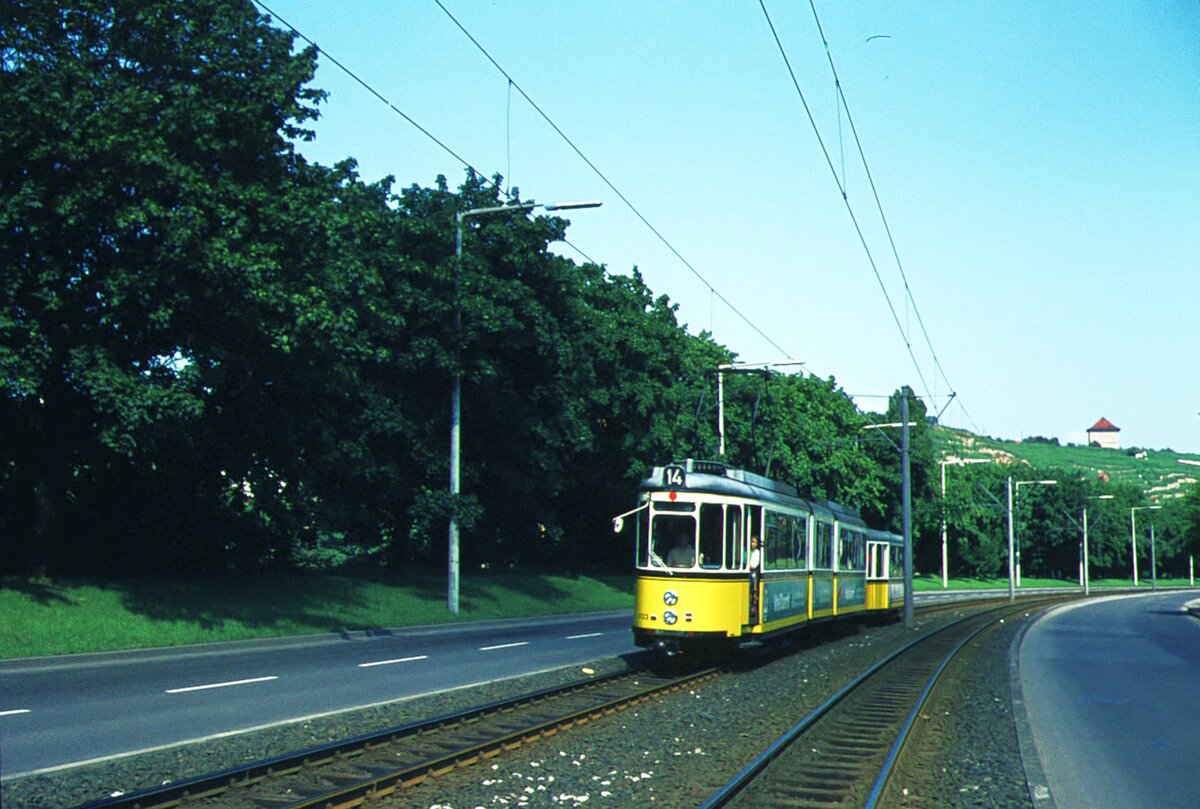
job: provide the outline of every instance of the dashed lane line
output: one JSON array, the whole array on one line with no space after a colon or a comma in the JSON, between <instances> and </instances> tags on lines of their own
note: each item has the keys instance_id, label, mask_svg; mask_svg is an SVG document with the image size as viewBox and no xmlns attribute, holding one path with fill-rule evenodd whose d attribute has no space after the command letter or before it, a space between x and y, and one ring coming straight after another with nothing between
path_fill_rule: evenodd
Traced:
<instances>
[{"instance_id":1,"label":"dashed lane line","mask_svg":"<svg viewBox=\"0 0 1200 809\"><path fill-rule=\"evenodd\" d=\"M387 665L424 660L429 658L427 655L419 655L410 657L395 659L376 661L358 664L358 668L364 668Z\"/></svg>"},{"instance_id":2,"label":"dashed lane line","mask_svg":"<svg viewBox=\"0 0 1200 809\"><path fill-rule=\"evenodd\" d=\"M512 643L502 644L492 646L480 647L479 651L489 651L529 645L529 642L516 642Z\"/></svg>"},{"instance_id":3,"label":"dashed lane line","mask_svg":"<svg viewBox=\"0 0 1200 809\"><path fill-rule=\"evenodd\" d=\"M200 685L171 689L167 689L164 693L173 694L177 694L205 690L250 684L270 681L280 679L276 676L266 676L262 677L225 682Z\"/></svg>"}]
</instances>

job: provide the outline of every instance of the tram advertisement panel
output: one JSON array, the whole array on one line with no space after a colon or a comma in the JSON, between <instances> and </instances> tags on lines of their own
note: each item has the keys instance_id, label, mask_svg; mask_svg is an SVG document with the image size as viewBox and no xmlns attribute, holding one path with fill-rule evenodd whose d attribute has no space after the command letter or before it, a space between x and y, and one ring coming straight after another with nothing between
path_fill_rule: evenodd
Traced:
<instances>
[{"instance_id":1,"label":"tram advertisement panel","mask_svg":"<svg viewBox=\"0 0 1200 809\"><path fill-rule=\"evenodd\" d=\"M848 608L865 605L866 595L866 586L865 579L859 574L852 573L838 577L838 604L839 612Z\"/></svg>"},{"instance_id":2,"label":"tram advertisement panel","mask_svg":"<svg viewBox=\"0 0 1200 809\"><path fill-rule=\"evenodd\" d=\"M814 577L812 583L813 592L812 595L813 602L812 606L813 614L817 615L824 611L832 611L833 607L833 578L824 578Z\"/></svg>"},{"instance_id":3,"label":"tram advertisement panel","mask_svg":"<svg viewBox=\"0 0 1200 809\"><path fill-rule=\"evenodd\" d=\"M768 580L764 587L764 622L772 622L792 617L807 615L807 578L791 580Z\"/></svg>"}]
</instances>

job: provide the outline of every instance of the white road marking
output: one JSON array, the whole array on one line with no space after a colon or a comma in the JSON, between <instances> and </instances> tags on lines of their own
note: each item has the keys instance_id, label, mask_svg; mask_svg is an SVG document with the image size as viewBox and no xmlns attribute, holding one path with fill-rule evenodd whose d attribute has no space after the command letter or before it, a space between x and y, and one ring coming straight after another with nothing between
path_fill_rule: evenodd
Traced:
<instances>
[{"instance_id":1,"label":"white road marking","mask_svg":"<svg viewBox=\"0 0 1200 809\"><path fill-rule=\"evenodd\" d=\"M256 683L270 681L280 679L276 676L261 677L234 681L201 685L171 689L167 689L165 693L172 694L176 694L204 690Z\"/></svg>"},{"instance_id":2,"label":"white road marking","mask_svg":"<svg viewBox=\"0 0 1200 809\"><path fill-rule=\"evenodd\" d=\"M565 639L581 639L595 637L602 635L604 633L598 632L593 633L583 634L569 636Z\"/></svg>"},{"instance_id":3,"label":"white road marking","mask_svg":"<svg viewBox=\"0 0 1200 809\"><path fill-rule=\"evenodd\" d=\"M30 713L30 709L12 709L14 710L0 711L0 717L7 716Z\"/></svg>"},{"instance_id":4,"label":"white road marking","mask_svg":"<svg viewBox=\"0 0 1200 809\"><path fill-rule=\"evenodd\" d=\"M358 664L358 667L362 668L386 665L424 660L429 656L421 655L397 659L385 660Z\"/></svg>"},{"instance_id":5,"label":"white road marking","mask_svg":"<svg viewBox=\"0 0 1200 809\"><path fill-rule=\"evenodd\" d=\"M481 651L488 651L528 645L528 642L516 642L512 643L483 647L479 647Z\"/></svg>"}]
</instances>

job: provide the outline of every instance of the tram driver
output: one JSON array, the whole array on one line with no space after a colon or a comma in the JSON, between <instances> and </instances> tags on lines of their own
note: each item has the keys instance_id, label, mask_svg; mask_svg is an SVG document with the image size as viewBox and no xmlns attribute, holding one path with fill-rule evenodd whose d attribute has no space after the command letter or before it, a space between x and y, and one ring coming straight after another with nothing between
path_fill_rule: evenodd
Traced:
<instances>
[{"instance_id":1,"label":"tram driver","mask_svg":"<svg viewBox=\"0 0 1200 809\"><path fill-rule=\"evenodd\" d=\"M680 531L677 536L675 546L671 548L667 556L667 565L671 567L682 567L689 568L695 565L695 551L693 539L686 531Z\"/></svg>"}]
</instances>

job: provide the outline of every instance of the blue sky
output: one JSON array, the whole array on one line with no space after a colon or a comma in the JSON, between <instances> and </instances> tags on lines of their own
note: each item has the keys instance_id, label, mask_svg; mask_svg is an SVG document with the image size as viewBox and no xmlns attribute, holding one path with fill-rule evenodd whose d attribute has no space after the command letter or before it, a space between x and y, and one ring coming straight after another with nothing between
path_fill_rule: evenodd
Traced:
<instances>
[{"instance_id":1,"label":"blue sky","mask_svg":"<svg viewBox=\"0 0 1200 809\"><path fill-rule=\"evenodd\" d=\"M652 289L675 300L690 331L705 329L748 361L804 360L810 372L835 379L866 409L880 408L887 393L909 383L938 411L956 390L943 422L1011 440L1039 434L1082 443L1085 429L1103 415L1120 427L1123 445L1200 452L1200 2L1109 2L815 3L911 293L907 296L807 2L765 3L825 145L823 152L758 2L563 2L559 0L441 0L462 25L696 271L683 264L569 147L432 0L269 0L267 5L485 174L501 173L528 201L602 199L604 207L571 215L570 240L613 274L639 267ZM465 167L324 58L314 83L330 93L306 156L325 165L353 156L367 181L394 174L398 186L462 180ZM877 278L838 189L842 182L879 274ZM942 370L936 369L917 312Z\"/></svg>"}]
</instances>

